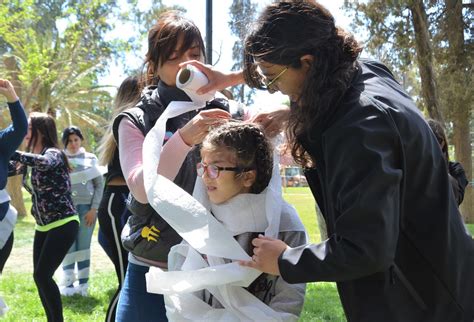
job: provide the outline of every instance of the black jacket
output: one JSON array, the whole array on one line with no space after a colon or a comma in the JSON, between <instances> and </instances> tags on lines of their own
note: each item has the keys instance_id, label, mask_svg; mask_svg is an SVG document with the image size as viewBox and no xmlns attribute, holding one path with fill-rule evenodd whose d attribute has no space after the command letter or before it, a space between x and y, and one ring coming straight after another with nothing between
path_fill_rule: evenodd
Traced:
<instances>
[{"instance_id":1,"label":"black jacket","mask_svg":"<svg viewBox=\"0 0 474 322\"><path fill-rule=\"evenodd\" d=\"M445 161L434 136L413 102L394 79L393 75L381 63L362 61L342 102L325 122L315 126L303 143L304 147L316 160L315 169L306 170L308 182L327 222L329 239L321 244L303 246L285 251L279 258L279 266L282 277L289 282L336 281L346 317L351 321L472 321L474 317L474 241L465 232L449 182Z\"/></svg>"},{"instance_id":2,"label":"black jacket","mask_svg":"<svg viewBox=\"0 0 474 322\"><path fill-rule=\"evenodd\" d=\"M465 189L469 183L468 179L467 179L465 171L462 166L459 162L451 162L451 160L448 164L449 177L452 187L453 192L458 205L460 205L464 199Z\"/></svg>"}]
</instances>

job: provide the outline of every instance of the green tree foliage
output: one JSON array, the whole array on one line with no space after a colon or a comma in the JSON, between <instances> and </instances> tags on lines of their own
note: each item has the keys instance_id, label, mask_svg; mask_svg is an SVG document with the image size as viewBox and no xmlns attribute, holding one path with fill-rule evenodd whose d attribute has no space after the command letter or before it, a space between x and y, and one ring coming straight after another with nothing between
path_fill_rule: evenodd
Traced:
<instances>
[{"instance_id":1,"label":"green tree foliage","mask_svg":"<svg viewBox=\"0 0 474 322\"><path fill-rule=\"evenodd\" d=\"M469 132L472 130L474 93L471 89L474 84L472 69L474 60L473 39L469 37L469 27L472 27L473 5L460 0L435 1L429 0L390 0L384 1L372 0L370 1L345 1L345 9L354 16L353 28L368 32L366 47L371 54L387 64L415 99L420 109L427 112L429 117L445 121L449 136L454 144L454 158L462 163L466 171L468 179L472 180L472 137ZM472 187L468 187L462 207L463 213L470 222L474 222L473 197Z\"/></svg>"},{"instance_id":2,"label":"green tree foliage","mask_svg":"<svg viewBox=\"0 0 474 322\"><path fill-rule=\"evenodd\" d=\"M12 80L27 111L40 111L49 113L56 118L58 131L73 124L82 128L86 139L85 144L88 149L93 151L103 132L111 114L112 100L109 86L99 84L99 78L107 72L111 63L115 61L127 66L127 54L137 50L141 45L141 40L159 12L164 9L160 0L154 1L150 7L143 8L138 5L138 0L0 0L0 77ZM26 214L20 192L21 180L9 180L9 191L12 198L12 202L22 215ZM3 110L0 126L4 127L11 121L7 111ZM118 27L128 32L130 38L126 40L122 34L115 32Z\"/></svg>"},{"instance_id":3,"label":"green tree foliage","mask_svg":"<svg viewBox=\"0 0 474 322\"><path fill-rule=\"evenodd\" d=\"M154 18L163 8L161 1L155 1L151 7L141 11L137 0L122 1L108 0L15 0L0 3L0 54L5 62L6 57L13 57L15 62L12 67L0 61L0 73L6 77L18 79L19 94L28 111L36 110L50 113L57 118L59 128L73 124L92 130L97 136L101 134L111 105L111 98L107 86L98 85L98 78L107 72L111 62L118 61L126 66L125 55L131 51L135 51L141 45L140 41L145 35ZM122 27L126 24L136 31L130 39L112 38L109 36L115 28Z\"/></svg>"},{"instance_id":4,"label":"green tree foliage","mask_svg":"<svg viewBox=\"0 0 474 322\"><path fill-rule=\"evenodd\" d=\"M251 0L233 0L229 13L231 18L229 22L229 26L233 34L238 38L233 45L232 53L232 57L234 61L234 65L232 66L232 70L239 70L243 68L243 51L244 41L248 31L254 20L257 7ZM252 89L244 85L241 85L232 87L232 91L235 99L248 105L253 103L252 97L255 93L255 89Z\"/></svg>"}]
</instances>

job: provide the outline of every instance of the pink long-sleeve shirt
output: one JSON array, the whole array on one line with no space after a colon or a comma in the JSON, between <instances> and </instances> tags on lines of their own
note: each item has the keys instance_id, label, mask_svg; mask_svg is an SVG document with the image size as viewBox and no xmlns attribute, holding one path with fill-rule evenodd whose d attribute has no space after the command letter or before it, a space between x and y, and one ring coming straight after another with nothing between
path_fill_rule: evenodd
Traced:
<instances>
[{"instance_id":1,"label":"pink long-sleeve shirt","mask_svg":"<svg viewBox=\"0 0 474 322\"><path fill-rule=\"evenodd\" d=\"M127 118L123 118L120 122L118 130L119 142L119 157L122 170L128 186L135 199L141 203L148 203L144 186L143 173L143 161L142 156L143 144L145 137L139 129ZM193 148L185 143L177 130L162 148L159 165L157 171L157 173L173 181L188 153Z\"/></svg>"}]
</instances>

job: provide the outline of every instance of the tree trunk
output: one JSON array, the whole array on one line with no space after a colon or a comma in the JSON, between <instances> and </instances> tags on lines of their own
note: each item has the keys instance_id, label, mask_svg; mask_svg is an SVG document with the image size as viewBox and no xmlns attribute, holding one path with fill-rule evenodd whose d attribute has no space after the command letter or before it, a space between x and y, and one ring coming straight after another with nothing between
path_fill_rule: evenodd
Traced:
<instances>
[{"instance_id":1,"label":"tree trunk","mask_svg":"<svg viewBox=\"0 0 474 322\"><path fill-rule=\"evenodd\" d=\"M430 117L439 121L443 124L443 118L441 113L435 76L433 68L433 62L432 47L430 43L431 36L429 31L425 7L422 0L413 0L409 5L412 17L414 29L417 58L421 80L422 94L424 100Z\"/></svg>"},{"instance_id":2,"label":"tree trunk","mask_svg":"<svg viewBox=\"0 0 474 322\"><path fill-rule=\"evenodd\" d=\"M462 2L457 0L446 0L446 24L447 28L446 33L449 44L448 55L448 62L449 66L447 72L451 85L446 90L451 106L453 113L453 121L454 125L453 138L456 160L460 162L464 168L469 181L472 181L472 149L470 139L470 128L469 124L473 107L473 100L472 87L470 74L472 69L468 62L464 38L464 25L462 15ZM472 186L468 185L466 189L463 203L461 205L461 211L466 222L469 223L474 223L474 194Z\"/></svg>"},{"instance_id":3,"label":"tree trunk","mask_svg":"<svg viewBox=\"0 0 474 322\"><path fill-rule=\"evenodd\" d=\"M11 198L11 205L17 209L18 213L19 218L26 217L27 213L25 206L22 193L22 176L16 176L8 178L7 186L7 190ZM8 72L9 79L12 83L18 96L21 98L21 84L18 77L17 66L16 61L14 57L6 57L2 60Z\"/></svg>"},{"instance_id":4,"label":"tree trunk","mask_svg":"<svg viewBox=\"0 0 474 322\"><path fill-rule=\"evenodd\" d=\"M454 125L453 142L455 146L455 157L462 165L466 173L468 180L472 182L472 162L470 141L470 137L469 114L467 110L457 110L455 114ZM461 212L466 223L474 223L473 198L473 186L468 184L465 191L464 199L460 207Z\"/></svg>"}]
</instances>

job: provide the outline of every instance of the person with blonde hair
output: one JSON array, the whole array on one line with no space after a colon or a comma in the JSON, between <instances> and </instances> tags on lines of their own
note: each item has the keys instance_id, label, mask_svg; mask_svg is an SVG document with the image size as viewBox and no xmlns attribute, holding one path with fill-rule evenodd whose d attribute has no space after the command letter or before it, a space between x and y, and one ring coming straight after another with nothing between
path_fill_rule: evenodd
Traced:
<instances>
[{"instance_id":1,"label":"person with blonde hair","mask_svg":"<svg viewBox=\"0 0 474 322\"><path fill-rule=\"evenodd\" d=\"M102 247L111 260L114 266L118 281L118 287L110 301L107 311L105 321L115 321L115 315L118 299L125 275L128 264L128 253L123 246L121 242L121 236L122 230L130 214L129 210L126 207L126 202L129 192L120 164L118 148L112 132L111 126L109 126L106 131L102 139L98 150L100 164L107 166L107 172L105 176L105 183L103 195L98 209L99 233L99 242ZM114 102L114 107L112 120L119 114L128 108L134 106L140 97L139 77L135 76L129 76L123 80L118 89Z\"/></svg>"}]
</instances>

